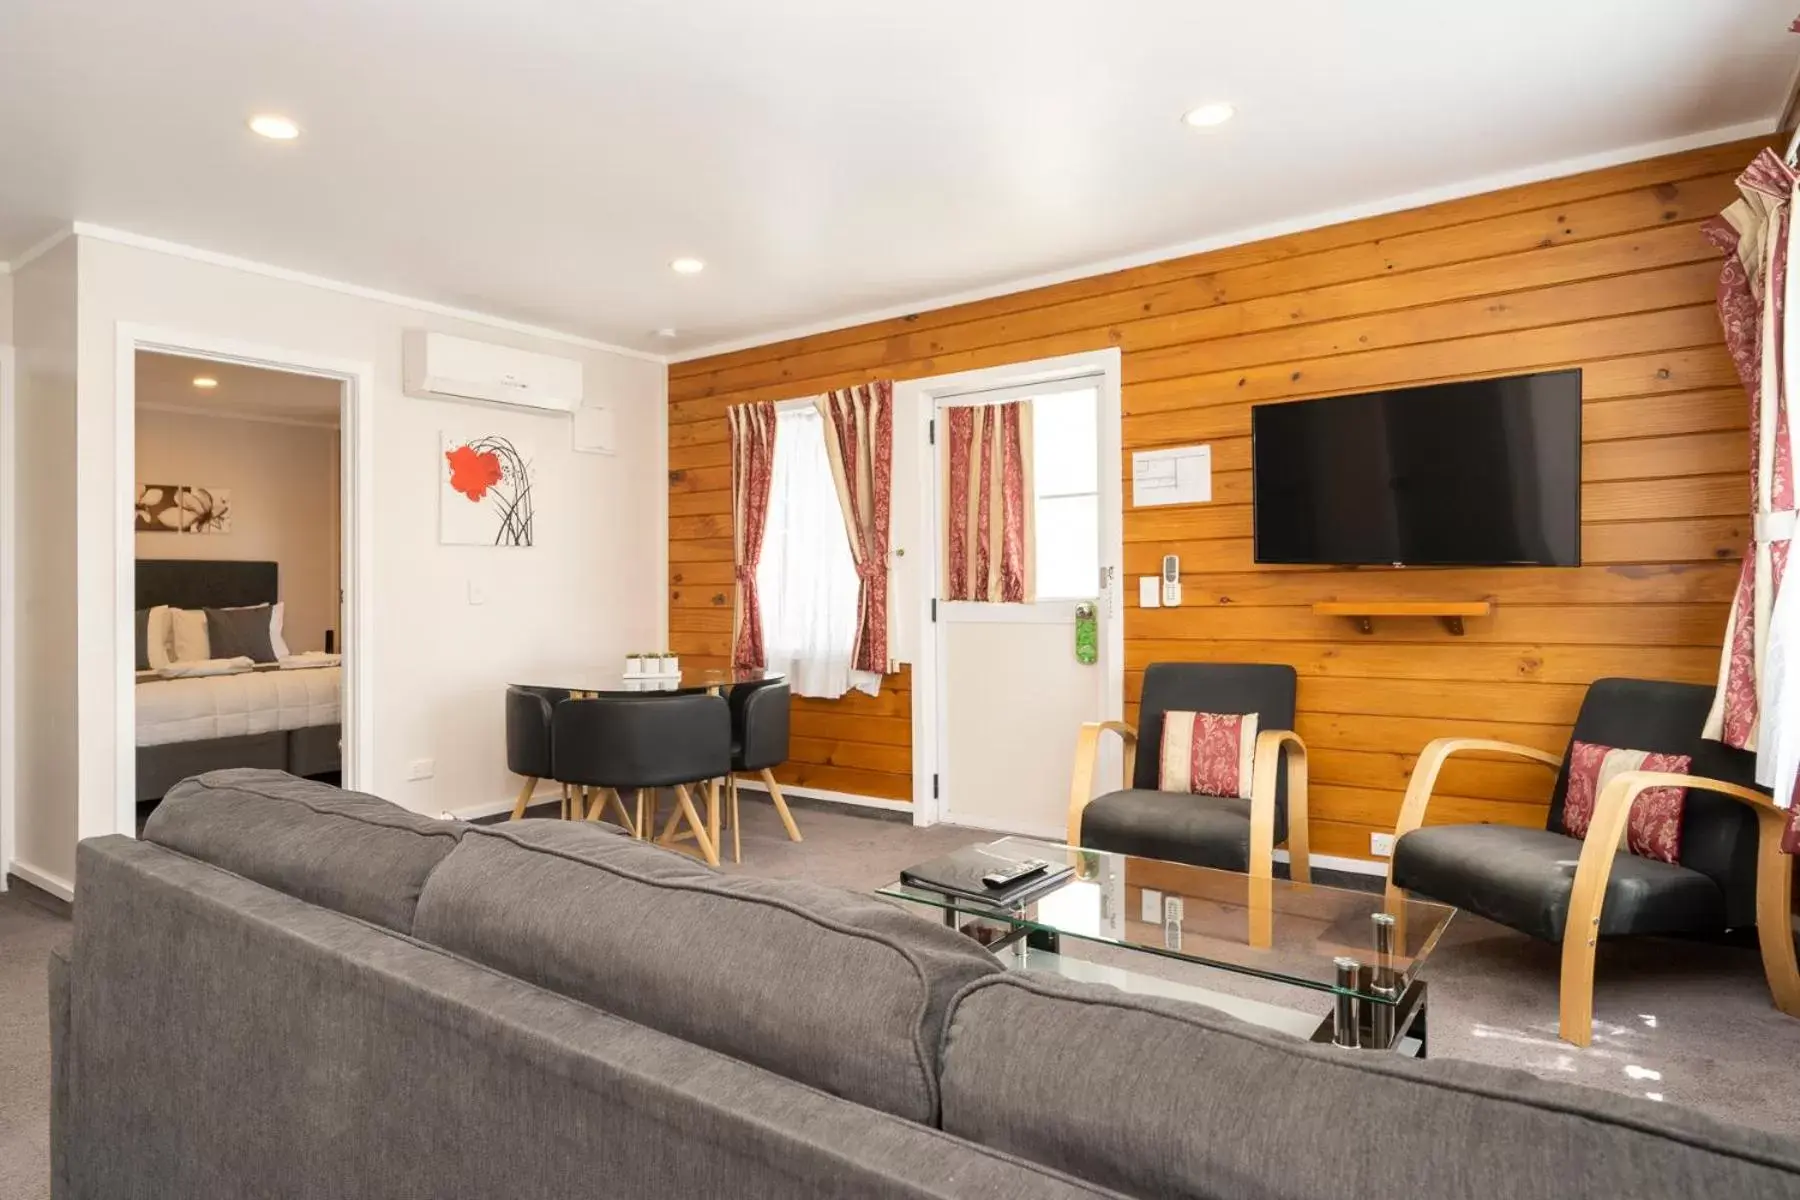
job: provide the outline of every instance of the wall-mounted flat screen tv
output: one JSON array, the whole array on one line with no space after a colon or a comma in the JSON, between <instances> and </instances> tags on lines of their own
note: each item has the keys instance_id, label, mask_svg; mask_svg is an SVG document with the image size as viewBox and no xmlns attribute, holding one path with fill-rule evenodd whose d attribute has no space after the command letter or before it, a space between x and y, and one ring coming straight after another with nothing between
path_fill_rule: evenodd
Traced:
<instances>
[{"instance_id":1,"label":"wall-mounted flat screen tv","mask_svg":"<svg viewBox=\"0 0 1800 1200\"><path fill-rule=\"evenodd\" d=\"M1581 371L1565 370L1257 406L1252 410L1254 555L1257 563L1403 566L1580 565Z\"/></svg>"}]
</instances>

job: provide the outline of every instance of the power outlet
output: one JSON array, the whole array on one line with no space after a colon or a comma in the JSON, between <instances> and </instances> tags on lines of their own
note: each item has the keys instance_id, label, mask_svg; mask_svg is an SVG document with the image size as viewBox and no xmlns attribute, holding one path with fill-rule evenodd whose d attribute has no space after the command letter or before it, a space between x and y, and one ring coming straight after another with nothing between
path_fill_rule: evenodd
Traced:
<instances>
[{"instance_id":1,"label":"power outlet","mask_svg":"<svg viewBox=\"0 0 1800 1200\"><path fill-rule=\"evenodd\" d=\"M409 781L427 780L433 777L435 772L435 763L433 759L426 758L411 761L408 766L407 777Z\"/></svg>"},{"instance_id":2,"label":"power outlet","mask_svg":"<svg viewBox=\"0 0 1800 1200\"><path fill-rule=\"evenodd\" d=\"M1387 858L1392 856L1394 845L1394 835L1390 833L1370 833L1370 852L1374 857Z\"/></svg>"}]
</instances>

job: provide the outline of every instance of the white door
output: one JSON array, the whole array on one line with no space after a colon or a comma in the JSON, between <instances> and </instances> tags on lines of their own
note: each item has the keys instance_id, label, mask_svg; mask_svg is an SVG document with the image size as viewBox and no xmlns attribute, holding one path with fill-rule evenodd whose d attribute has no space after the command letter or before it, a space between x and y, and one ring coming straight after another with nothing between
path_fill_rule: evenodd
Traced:
<instances>
[{"instance_id":1,"label":"white door","mask_svg":"<svg viewBox=\"0 0 1800 1200\"><path fill-rule=\"evenodd\" d=\"M1111 634L1117 611L1119 476L1116 403L1104 378L1092 376L1032 387L937 397L934 428L936 491L935 549L939 814L943 820L960 825L1062 838L1078 726L1119 714L1123 677ZM947 600L945 445L951 409L1019 401L1030 405L1034 544L1028 571L1035 593L1025 604ZM1085 609L1094 615L1096 661L1084 664L1077 655L1078 612Z\"/></svg>"}]
</instances>

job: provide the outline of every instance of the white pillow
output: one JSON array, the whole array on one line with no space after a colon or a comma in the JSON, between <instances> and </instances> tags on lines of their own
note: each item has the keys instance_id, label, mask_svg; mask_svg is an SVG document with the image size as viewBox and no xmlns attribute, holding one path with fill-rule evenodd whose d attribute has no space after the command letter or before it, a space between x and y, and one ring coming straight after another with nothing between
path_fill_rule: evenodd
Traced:
<instances>
[{"instance_id":1,"label":"white pillow","mask_svg":"<svg viewBox=\"0 0 1800 1200\"><path fill-rule=\"evenodd\" d=\"M169 609L172 630L170 659L175 663L202 662L211 659L209 634L204 610Z\"/></svg>"},{"instance_id":2,"label":"white pillow","mask_svg":"<svg viewBox=\"0 0 1800 1200\"><path fill-rule=\"evenodd\" d=\"M172 625L171 610L168 606L153 606L148 612L146 630L146 658L151 671L160 670L171 662Z\"/></svg>"},{"instance_id":3,"label":"white pillow","mask_svg":"<svg viewBox=\"0 0 1800 1200\"><path fill-rule=\"evenodd\" d=\"M240 656L232 658L190 661L177 661L166 666L156 673L163 678L175 678L235 674L254 670L256 664L250 657Z\"/></svg>"},{"instance_id":4,"label":"white pillow","mask_svg":"<svg viewBox=\"0 0 1800 1200\"><path fill-rule=\"evenodd\" d=\"M270 636L272 651L278 661L290 657L290 651L283 637L284 603L278 601L272 606Z\"/></svg>"}]
</instances>

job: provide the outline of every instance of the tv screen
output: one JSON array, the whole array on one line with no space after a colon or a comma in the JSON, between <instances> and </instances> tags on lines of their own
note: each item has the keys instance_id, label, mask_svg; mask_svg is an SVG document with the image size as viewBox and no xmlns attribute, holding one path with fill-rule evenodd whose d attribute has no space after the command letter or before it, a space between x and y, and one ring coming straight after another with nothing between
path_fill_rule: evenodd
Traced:
<instances>
[{"instance_id":1,"label":"tv screen","mask_svg":"<svg viewBox=\"0 0 1800 1200\"><path fill-rule=\"evenodd\" d=\"M1252 409L1254 560L1268 564L1505 565L1580 565L1581 371L1569 370L1258 406Z\"/></svg>"}]
</instances>

